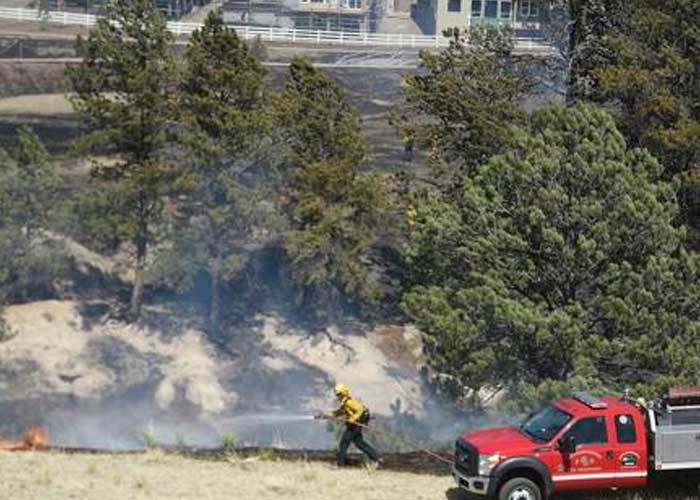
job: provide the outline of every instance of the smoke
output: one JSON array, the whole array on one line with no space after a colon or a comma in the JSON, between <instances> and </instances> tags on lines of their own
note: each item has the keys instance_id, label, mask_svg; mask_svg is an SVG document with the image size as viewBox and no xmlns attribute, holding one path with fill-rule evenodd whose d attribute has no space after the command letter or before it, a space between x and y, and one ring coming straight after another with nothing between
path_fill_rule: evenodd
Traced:
<instances>
[{"instance_id":1,"label":"smoke","mask_svg":"<svg viewBox=\"0 0 700 500\"><path fill-rule=\"evenodd\" d=\"M48 430L51 446L122 450L138 450L153 446L209 448L219 448L228 440L233 440L237 446L273 446L281 448L329 448L334 438L312 415L260 414L239 415L227 417L204 417L185 411L164 411L150 401L139 401L118 398L93 407L66 405L47 414L45 425Z\"/></svg>"},{"instance_id":2,"label":"smoke","mask_svg":"<svg viewBox=\"0 0 700 500\"><path fill-rule=\"evenodd\" d=\"M232 440L239 446L272 446L284 448L327 449L335 446L341 425L313 420L312 415L320 410L332 410L337 404L331 390L335 380L350 384L353 396L361 399L371 410L376 426L399 438L385 438L371 432L367 436L386 450L450 445L463 430L501 422L490 417L467 415L437 400L422 379L419 334L408 327L370 327L358 322L316 330L290 325L282 316L258 316L248 324L240 324L234 341L239 349L245 348L246 356L232 359L203 339L192 331L175 333L168 327L165 339L159 327L141 328L113 323L109 326L81 324L80 313L65 301L9 307L9 321L18 328L20 334L0 347L0 357L4 359L0 380L14 380L0 401L0 435L17 432L34 423L48 427L51 445L122 450L141 449L149 445L186 446L214 448ZM45 331L52 331L50 342L46 340Z\"/></svg>"},{"instance_id":3,"label":"smoke","mask_svg":"<svg viewBox=\"0 0 700 500\"><path fill-rule=\"evenodd\" d=\"M281 291L263 304L241 303L247 313L226 326L221 339L212 339L191 326L194 310L172 306L146 310L141 324L127 324L104 316L102 308L83 302L47 301L7 307L6 318L18 334L0 346L0 435L16 435L35 422L48 428L51 444L57 446L129 450L155 445L215 448L233 440L238 446L273 446L287 448L326 449L335 447L342 425L313 421L310 416L320 410L331 410L338 404L331 392L335 380L351 385L353 395L370 407L376 425L398 439L370 432L367 437L385 451L449 445L466 429L499 422L483 416L466 415L436 399L422 377L422 348L419 332L410 327L394 325L375 326L337 311L338 322L330 325L294 321L290 295ZM280 274L266 269L271 282Z\"/></svg>"}]
</instances>

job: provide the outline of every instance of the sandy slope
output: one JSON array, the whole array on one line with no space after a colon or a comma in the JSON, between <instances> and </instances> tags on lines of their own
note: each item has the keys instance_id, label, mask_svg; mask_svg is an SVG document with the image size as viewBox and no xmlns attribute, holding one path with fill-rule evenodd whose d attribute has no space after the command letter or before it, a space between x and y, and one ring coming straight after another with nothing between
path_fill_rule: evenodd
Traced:
<instances>
[{"instance_id":1,"label":"sandy slope","mask_svg":"<svg viewBox=\"0 0 700 500\"><path fill-rule=\"evenodd\" d=\"M69 301L45 301L7 307L4 315L18 335L0 345L0 436L16 434L26 426L36 424L47 426L53 445L132 447L141 443L144 432L154 433L160 442L173 443L181 436L190 444L219 445L221 435L232 431L245 444L279 444L309 447L329 446L336 439L322 427L301 422L295 427L273 420L261 426L260 418L239 419L247 414L306 414L335 405L330 388L336 379L351 385L376 414L392 415L391 405L399 398L403 409L420 416L425 412L426 392L419 373L421 345L418 333L411 328L392 326L371 327L367 325L312 331L293 328L279 317L262 315L244 327L249 342L243 346L232 331L229 346L240 355L234 356L212 344L202 332L186 325L186 318L173 322L169 311L149 308L147 315L166 318L132 325L109 318L107 305Z\"/></svg>"}]
</instances>

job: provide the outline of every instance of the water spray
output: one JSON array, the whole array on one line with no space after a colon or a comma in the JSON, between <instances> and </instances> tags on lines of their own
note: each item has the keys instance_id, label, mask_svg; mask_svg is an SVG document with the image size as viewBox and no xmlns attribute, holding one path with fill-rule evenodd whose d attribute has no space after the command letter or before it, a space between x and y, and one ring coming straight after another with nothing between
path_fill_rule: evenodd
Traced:
<instances>
[{"instance_id":1,"label":"water spray","mask_svg":"<svg viewBox=\"0 0 700 500\"><path fill-rule=\"evenodd\" d=\"M314 420L315 416L306 414L290 415L268 414L251 414L247 415L242 415L219 420L218 423L225 424L232 424L249 425L262 423L279 424Z\"/></svg>"}]
</instances>

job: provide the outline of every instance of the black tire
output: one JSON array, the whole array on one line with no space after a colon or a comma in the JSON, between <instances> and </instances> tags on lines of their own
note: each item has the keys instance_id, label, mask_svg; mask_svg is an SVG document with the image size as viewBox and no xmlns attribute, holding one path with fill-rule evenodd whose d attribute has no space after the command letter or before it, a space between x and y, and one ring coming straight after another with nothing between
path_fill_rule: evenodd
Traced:
<instances>
[{"instance_id":1,"label":"black tire","mask_svg":"<svg viewBox=\"0 0 700 500\"><path fill-rule=\"evenodd\" d=\"M520 477L516 477L507 481L499 488L498 495L498 500L543 500L539 486L529 479Z\"/></svg>"}]
</instances>

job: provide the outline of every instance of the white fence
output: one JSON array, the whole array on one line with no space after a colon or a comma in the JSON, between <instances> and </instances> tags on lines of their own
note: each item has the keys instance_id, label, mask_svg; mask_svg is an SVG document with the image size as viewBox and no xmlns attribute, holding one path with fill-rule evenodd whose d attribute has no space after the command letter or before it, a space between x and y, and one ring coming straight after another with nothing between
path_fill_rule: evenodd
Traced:
<instances>
[{"instance_id":1,"label":"white fence","mask_svg":"<svg viewBox=\"0 0 700 500\"><path fill-rule=\"evenodd\" d=\"M299 44L366 46L387 46L403 48L419 48L442 47L449 45L449 40L441 35L385 34L378 33L330 31L230 25L243 39L254 39L258 37L262 40L282 43ZM0 19L9 19L19 21L45 22L65 25L94 26L98 17L94 15L55 11L39 13L38 9L27 9L0 7ZM545 51L549 48L540 39L516 39L516 49L522 51ZM201 27L201 23L169 22L168 27L175 35L189 35L195 30Z\"/></svg>"}]
</instances>

